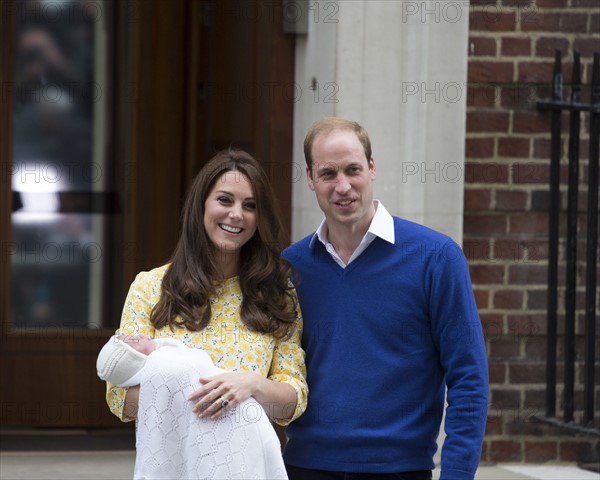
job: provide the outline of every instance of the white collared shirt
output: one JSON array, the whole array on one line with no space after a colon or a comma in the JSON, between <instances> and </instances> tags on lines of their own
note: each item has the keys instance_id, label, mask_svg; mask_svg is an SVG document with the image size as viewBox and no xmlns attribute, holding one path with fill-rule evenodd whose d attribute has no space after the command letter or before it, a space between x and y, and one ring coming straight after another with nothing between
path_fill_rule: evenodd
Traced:
<instances>
[{"instance_id":1,"label":"white collared shirt","mask_svg":"<svg viewBox=\"0 0 600 480\"><path fill-rule=\"evenodd\" d=\"M394 223L392 215L387 210L379 200L374 200L376 211L369 228L356 249L346 264L337 253L333 245L328 240L328 229L325 218L321 223L312 238L309 245L312 248L317 237L322 242L326 249L333 259L340 267L344 268L361 255L372 242L378 237L392 244L395 242Z\"/></svg>"}]
</instances>

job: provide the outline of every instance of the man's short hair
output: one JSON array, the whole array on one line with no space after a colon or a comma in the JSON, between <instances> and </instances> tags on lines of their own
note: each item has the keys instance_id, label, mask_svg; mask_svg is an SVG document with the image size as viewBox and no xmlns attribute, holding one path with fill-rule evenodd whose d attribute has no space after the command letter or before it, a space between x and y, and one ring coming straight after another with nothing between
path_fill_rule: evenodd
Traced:
<instances>
[{"instance_id":1,"label":"man's short hair","mask_svg":"<svg viewBox=\"0 0 600 480\"><path fill-rule=\"evenodd\" d=\"M372 155L371 143L367 130L357 122L337 117L324 117L312 125L307 134L304 141L304 152L305 160L308 168L312 173L312 150L313 144L317 136L321 134L327 134L335 130L349 130L354 132L362 145L364 150L366 159L368 163Z\"/></svg>"}]
</instances>

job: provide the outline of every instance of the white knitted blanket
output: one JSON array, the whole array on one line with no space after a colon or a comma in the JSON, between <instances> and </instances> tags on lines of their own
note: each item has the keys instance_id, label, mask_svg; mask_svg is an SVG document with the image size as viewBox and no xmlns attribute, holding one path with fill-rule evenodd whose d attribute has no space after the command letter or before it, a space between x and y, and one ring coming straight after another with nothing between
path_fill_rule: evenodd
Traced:
<instances>
[{"instance_id":1,"label":"white knitted blanket","mask_svg":"<svg viewBox=\"0 0 600 480\"><path fill-rule=\"evenodd\" d=\"M287 479L279 440L265 412L259 403L252 398L242 403L218 420L200 419L190 410L194 403L187 400L188 395L200 387L199 378L225 372L215 366L206 352L186 347L180 341L177 345L170 342L151 353L142 371L137 376L141 384L136 432L136 457L134 479Z\"/></svg>"}]
</instances>

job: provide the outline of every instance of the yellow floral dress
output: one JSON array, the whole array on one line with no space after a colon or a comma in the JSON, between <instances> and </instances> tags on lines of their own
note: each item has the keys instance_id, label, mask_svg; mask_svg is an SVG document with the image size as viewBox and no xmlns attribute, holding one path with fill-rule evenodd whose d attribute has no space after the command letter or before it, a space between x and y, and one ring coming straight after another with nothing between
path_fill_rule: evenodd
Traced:
<instances>
[{"instance_id":1,"label":"yellow floral dress","mask_svg":"<svg viewBox=\"0 0 600 480\"><path fill-rule=\"evenodd\" d=\"M117 335L143 335L153 338L176 338L189 347L205 349L217 367L236 372L253 372L275 381L286 382L295 389L297 396L296 406L291 419L285 421L275 420L279 424L284 425L294 420L302 414L306 408L308 391L304 355L300 342L302 327L302 319L299 310L297 325L289 339L283 340L276 339L270 334L264 334L252 331L241 322L239 313L241 307L242 295L238 276L228 279L218 287L215 297L211 299L212 318L206 328L200 331L192 331L179 327L172 330L169 326L156 330L150 321L150 313L160 298L162 281L169 265L165 265L146 272L139 273L131 286L126 299ZM106 399L111 411L123 421L135 420L124 411L124 402L127 389L107 383Z\"/></svg>"}]
</instances>

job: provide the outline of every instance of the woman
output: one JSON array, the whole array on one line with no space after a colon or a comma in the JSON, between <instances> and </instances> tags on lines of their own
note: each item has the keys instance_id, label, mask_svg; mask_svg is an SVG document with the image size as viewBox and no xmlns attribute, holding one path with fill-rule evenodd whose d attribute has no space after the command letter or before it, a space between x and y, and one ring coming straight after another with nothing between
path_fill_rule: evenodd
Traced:
<instances>
[{"instance_id":1,"label":"woman","mask_svg":"<svg viewBox=\"0 0 600 480\"><path fill-rule=\"evenodd\" d=\"M270 418L283 426L296 418L306 409L307 391L305 376L304 353L300 346L301 320L295 294L290 282L291 267L280 257L282 227L275 208L275 201L266 176L256 161L245 151L228 150L219 153L211 159L196 177L186 199L182 216L182 232L169 264L138 274L129 291L117 335L144 335L151 338L176 338L188 346L203 349L209 354L215 365L230 372L199 379L201 386L189 396L193 411L201 419L218 419L252 396L261 404ZM107 401L112 412L124 421L136 419L140 390L139 386L123 388L107 383Z\"/></svg>"}]
</instances>

